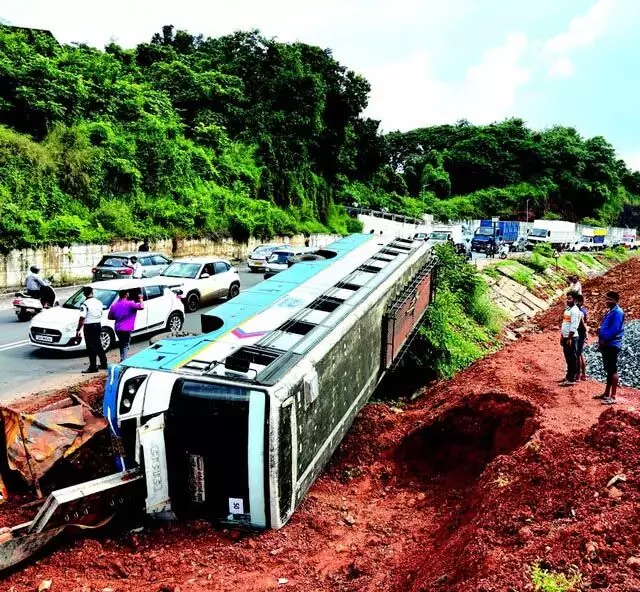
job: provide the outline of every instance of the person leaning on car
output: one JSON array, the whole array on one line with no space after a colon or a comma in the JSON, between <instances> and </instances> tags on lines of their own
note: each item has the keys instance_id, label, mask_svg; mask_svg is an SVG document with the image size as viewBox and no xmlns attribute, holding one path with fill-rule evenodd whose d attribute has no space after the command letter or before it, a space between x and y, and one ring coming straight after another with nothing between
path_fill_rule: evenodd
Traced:
<instances>
[{"instance_id":1,"label":"person leaning on car","mask_svg":"<svg viewBox=\"0 0 640 592\"><path fill-rule=\"evenodd\" d=\"M129 291L125 289L119 292L119 298L111 307L108 314L108 318L115 321L115 331L118 338L120 353L120 362L123 362L127 356L131 341L131 334L134 330L137 311L144 309L144 304L143 295L141 291L138 296L138 303L129 299Z\"/></svg>"},{"instance_id":2,"label":"person leaning on car","mask_svg":"<svg viewBox=\"0 0 640 592\"><path fill-rule=\"evenodd\" d=\"M87 286L83 288L83 292L85 299L81 307L77 330L77 336L79 339L83 330L84 337L89 359L89 367L82 372L83 374L94 373L101 369L107 370L107 358L100 339L101 329L101 323L103 311L103 305L101 301L94 297L92 288ZM101 367L97 367L96 362L99 357Z\"/></svg>"}]
</instances>

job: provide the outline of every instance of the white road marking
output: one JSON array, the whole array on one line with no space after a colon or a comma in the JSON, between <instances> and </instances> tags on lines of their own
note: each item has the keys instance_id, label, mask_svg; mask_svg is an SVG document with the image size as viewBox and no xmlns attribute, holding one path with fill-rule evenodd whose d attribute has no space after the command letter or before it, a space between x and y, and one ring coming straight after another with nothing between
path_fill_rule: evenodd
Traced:
<instances>
[{"instance_id":1,"label":"white road marking","mask_svg":"<svg viewBox=\"0 0 640 592\"><path fill-rule=\"evenodd\" d=\"M17 348L22 347L29 344L30 340L26 339L28 340L24 340L7 344L3 345L0 346L0 352L6 351Z\"/></svg>"}]
</instances>

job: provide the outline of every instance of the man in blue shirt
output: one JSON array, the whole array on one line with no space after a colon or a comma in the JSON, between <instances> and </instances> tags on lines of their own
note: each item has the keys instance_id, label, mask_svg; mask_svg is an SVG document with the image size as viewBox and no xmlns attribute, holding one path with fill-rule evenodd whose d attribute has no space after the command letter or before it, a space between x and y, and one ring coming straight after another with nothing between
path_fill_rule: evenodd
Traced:
<instances>
[{"instance_id":1,"label":"man in blue shirt","mask_svg":"<svg viewBox=\"0 0 640 592\"><path fill-rule=\"evenodd\" d=\"M602 355L603 367L607 376L606 388L604 394L594 398L602 399L602 405L613 405L616 401L616 393L619 379L617 363L624 333L624 313L619 304L619 293L611 291L606 293L606 303L608 310L603 319L598 332L599 350Z\"/></svg>"}]
</instances>

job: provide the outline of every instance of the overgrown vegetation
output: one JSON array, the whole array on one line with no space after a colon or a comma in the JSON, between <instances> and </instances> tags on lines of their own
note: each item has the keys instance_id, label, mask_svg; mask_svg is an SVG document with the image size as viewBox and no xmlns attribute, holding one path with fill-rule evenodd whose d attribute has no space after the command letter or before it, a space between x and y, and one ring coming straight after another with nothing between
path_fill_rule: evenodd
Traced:
<instances>
[{"instance_id":1,"label":"overgrown vegetation","mask_svg":"<svg viewBox=\"0 0 640 592\"><path fill-rule=\"evenodd\" d=\"M161 34L129 51L111 43L103 52L83 45L64 46L45 33L0 26L0 247L4 252L19 247L126 238L231 235L238 239L330 231L344 234L362 229L333 200L337 187L346 180L355 180L368 166L367 146L378 142L377 123L359 117L367 103L369 85L363 78L339 64L328 51L300 43L282 44L251 31L208 40L166 26Z\"/></svg>"},{"instance_id":2,"label":"overgrown vegetation","mask_svg":"<svg viewBox=\"0 0 640 592\"><path fill-rule=\"evenodd\" d=\"M150 41L129 50L112 43L102 51L83 45L60 45L47 33L0 25L0 249L122 238L156 238L172 236L232 236L238 239L326 231L345 233L362 229L358 222L347 217L341 205L357 204L418 217L429 211L440 219L495 216L521 217L528 201L531 216L593 219L613 223L621 209L637 202L640 191L640 172L631 172L602 137L584 139L572 128L557 127L539 133L515 119L482 127L465 122L382 136L377 122L363 117L370 89L367 80L335 61L330 51L300 43L283 44L252 31L209 39L166 27Z\"/></svg>"},{"instance_id":3,"label":"overgrown vegetation","mask_svg":"<svg viewBox=\"0 0 640 592\"><path fill-rule=\"evenodd\" d=\"M439 219L464 219L500 216L504 219L524 219L527 208L530 218L563 219L598 225L612 225L617 222L626 206L640 203L640 172L630 170L623 161L617 158L614 148L602 137L584 138L573 128L558 126L540 132L527 127L521 119L510 119L499 123L477 126L461 121L453 125L444 125L389 134L386 138L389 157L389 166L382 187L403 197L418 200L425 212L429 212Z\"/></svg>"},{"instance_id":4,"label":"overgrown vegetation","mask_svg":"<svg viewBox=\"0 0 640 592\"><path fill-rule=\"evenodd\" d=\"M455 254L454 248L446 244L436 246L436 253L440 261L437 280L437 289L434 301L427 311L424 323L411 354L412 362L420 367L430 367L439 377L450 377L490 351L497 335L501 329L503 318L489 298L487 285L473 265L469 264L465 258Z\"/></svg>"},{"instance_id":5,"label":"overgrown vegetation","mask_svg":"<svg viewBox=\"0 0 640 592\"><path fill-rule=\"evenodd\" d=\"M548 570L541 567L539 563L535 563L530 570L531 581L536 592L569 592L578 590L583 578L579 573L575 572L568 576L562 573Z\"/></svg>"}]
</instances>

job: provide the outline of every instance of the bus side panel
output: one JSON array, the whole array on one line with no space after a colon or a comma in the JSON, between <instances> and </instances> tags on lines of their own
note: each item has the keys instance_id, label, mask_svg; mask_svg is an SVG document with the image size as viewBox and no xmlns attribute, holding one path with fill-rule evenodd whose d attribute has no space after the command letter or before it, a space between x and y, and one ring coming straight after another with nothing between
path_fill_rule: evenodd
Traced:
<instances>
[{"instance_id":1,"label":"bus side panel","mask_svg":"<svg viewBox=\"0 0 640 592\"><path fill-rule=\"evenodd\" d=\"M293 446L295 445L292 430L293 427L292 416L294 409L294 405L290 405L286 407L281 407L279 411L279 419L277 428L278 466L278 503L279 515L281 524L285 523L293 512L293 502L294 478L293 463L294 453Z\"/></svg>"},{"instance_id":2,"label":"bus side panel","mask_svg":"<svg viewBox=\"0 0 640 592\"><path fill-rule=\"evenodd\" d=\"M342 440L357 414L368 399L377 385L381 358L381 320L385 307L384 303L379 303L361 318L358 322L344 337L316 366L319 382L319 397L313 402L306 402L303 383L298 384L295 391L298 450L298 474L300 479L296 496L297 505Z\"/></svg>"}]
</instances>

